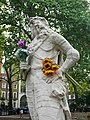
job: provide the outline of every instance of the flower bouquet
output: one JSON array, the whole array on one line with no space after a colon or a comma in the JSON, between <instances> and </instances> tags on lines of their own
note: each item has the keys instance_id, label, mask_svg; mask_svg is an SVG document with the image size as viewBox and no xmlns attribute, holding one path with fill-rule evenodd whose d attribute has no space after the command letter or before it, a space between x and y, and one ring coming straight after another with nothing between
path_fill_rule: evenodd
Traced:
<instances>
[{"instance_id":1,"label":"flower bouquet","mask_svg":"<svg viewBox=\"0 0 90 120\"><path fill-rule=\"evenodd\" d=\"M17 44L20 48L18 49L17 50L14 55L20 60L20 77L25 80L26 80L27 74L28 71L26 70L29 70L28 62L26 60L28 56L27 44L26 44L24 40L20 39Z\"/></svg>"},{"instance_id":2,"label":"flower bouquet","mask_svg":"<svg viewBox=\"0 0 90 120\"><path fill-rule=\"evenodd\" d=\"M28 54L27 49L27 47L24 40L20 39L20 42L19 40L17 44L20 48L15 52L15 55L20 61L25 62L26 62L26 59L28 55L27 52Z\"/></svg>"},{"instance_id":3,"label":"flower bouquet","mask_svg":"<svg viewBox=\"0 0 90 120\"><path fill-rule=\"evenodd\" d=\"M48 76L53 75L54 75L57 69L58 70L60 68L59 65L58 65L54 62L55 61L49 58L44 58L46 59L42 60L42 66L43 64L42 72L46 75L50 75Z\"/></svg>"}]
</instances>

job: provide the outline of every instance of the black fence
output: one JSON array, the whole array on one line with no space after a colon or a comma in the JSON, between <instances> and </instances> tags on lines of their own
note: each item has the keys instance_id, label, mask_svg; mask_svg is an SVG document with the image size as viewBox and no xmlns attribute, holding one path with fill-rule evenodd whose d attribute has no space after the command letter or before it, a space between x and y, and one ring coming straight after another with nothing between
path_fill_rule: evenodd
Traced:
<instances>
[{"instance_id":1,"label":"black fence","mask_svg":"<svg viewBox=\"0 0 90 120\"><path fill-rule=\"evenodd\" d=\"M27 107L21 108L13 108L11 110L6 106L4 107L0 107L0 116L13 115L19 115L20 114L20 110L22 109L23 110L23 114L28 114L29 112L29 111Z\"/></svg>"}]
</instances>

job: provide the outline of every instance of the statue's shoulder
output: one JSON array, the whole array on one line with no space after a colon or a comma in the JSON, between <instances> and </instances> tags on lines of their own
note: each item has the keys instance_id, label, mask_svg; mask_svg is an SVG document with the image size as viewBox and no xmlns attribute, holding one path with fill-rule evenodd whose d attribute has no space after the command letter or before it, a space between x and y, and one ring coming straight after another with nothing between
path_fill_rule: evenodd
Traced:
<instances>
[{"instance_id":1,"label":"statue's shoulder","mask_svg":"<svg viewBox=\"0 0 90 120\"><path fill-rule=\"evenodd\" d=\"M61 37L62 35L54 31L49 35L53 38Z\"/></svg>"}]
</instances>

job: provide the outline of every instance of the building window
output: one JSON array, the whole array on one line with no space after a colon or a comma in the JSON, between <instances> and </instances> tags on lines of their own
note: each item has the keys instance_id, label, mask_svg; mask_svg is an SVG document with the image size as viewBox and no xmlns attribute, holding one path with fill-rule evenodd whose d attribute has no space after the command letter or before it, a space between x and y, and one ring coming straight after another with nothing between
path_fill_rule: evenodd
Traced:
<instances>
[{"instance_id":1,"label":"building window","mask_svg":"<svg viewBox=\"0 0 90 120\"><path fill-rule=\"evenodd\" d=\"M7 92L7 99L9 99L9 92Z\"/></svg>"},{"instance_id":2,"label":"building window","mask_svg":"<svg viewBox=\"0 0 90 120\"><path fill-rule=\"evenodd\" d=\"M2 88L6 88L6 83L4 82L2 82Z\"/></svg>"},{"instance_id":3,"label":"building window","mask_svg":"<svg viewBox=\"0 0 90 120\"><path fill-rule=\"evenodd\" d=\"M13 92L13 98L16 99L17 97L17 92Z\"/></svg>"},{"instance_id":4,"label":"building window","mask_svg":"<svg viewBox=\"0 0 90 120\"><path fill-rule=\"evenodd\" d=\"M4 91L2 91L2 98L6 98L6 92Z\"/></svg>"},{"instance_id":5,"label":"building window","mask_svg":"<svg viewBox=\"0 0 90 120\"><path fill-rule=\"evenodd\" d=\"M25 85L26 87L25 83L26 85L25 81L21 81L21 92L22 94L24 92L25 94L26 88Z\"/></svg>"},{"instance_id":6,"label":"building window","mask_svg":"<svg viewBox=\"0 0 90 120\"><path fill-rule=\"evenodd\" d=\"M16 108L16 102L14 102L13 105L14 108Z\"/></svg>"},{"instance_id":7,"label":"building window","mask_svg":"<svg viewBox=\"0 0 90 120\"><path fill-rule=\"evenodd\" d=\"M1 66L1 73L5 73L5 70L3 66Z\"/></svg>"},{"instance_id":8,"label":"building window","mask_svg":"<svg viewBox=\"0 0 90 120\"><path fill-rule=\"evenodd\" d=\"M17 89L17 84L14 84L14 89Z\"/></svg>"},{"instance_id":9,"label":"building window","mask_svg":"<svg viewBox=\"0 0 90 120\"><path fill-rule=\"evenodd\" d=\"M7 88L9 89L9 84Z\"/></svg>"}]
</instances>

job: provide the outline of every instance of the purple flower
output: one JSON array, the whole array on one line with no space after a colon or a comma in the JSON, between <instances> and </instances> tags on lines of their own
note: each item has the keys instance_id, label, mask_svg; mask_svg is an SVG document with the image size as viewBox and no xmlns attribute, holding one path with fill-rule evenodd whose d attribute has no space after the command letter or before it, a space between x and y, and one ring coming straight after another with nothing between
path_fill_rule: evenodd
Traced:
<instances>
[{"instance_id":1,"label":"purple flower","mask_svg":"<svg viewBox=\"0 0 90 120\"><path fill-rule=\"evenodd\" d=\"M20 46L24 46L24 40L20 39L20 41L18 41L17 45Z\"/></svg>"}]
</instances>

